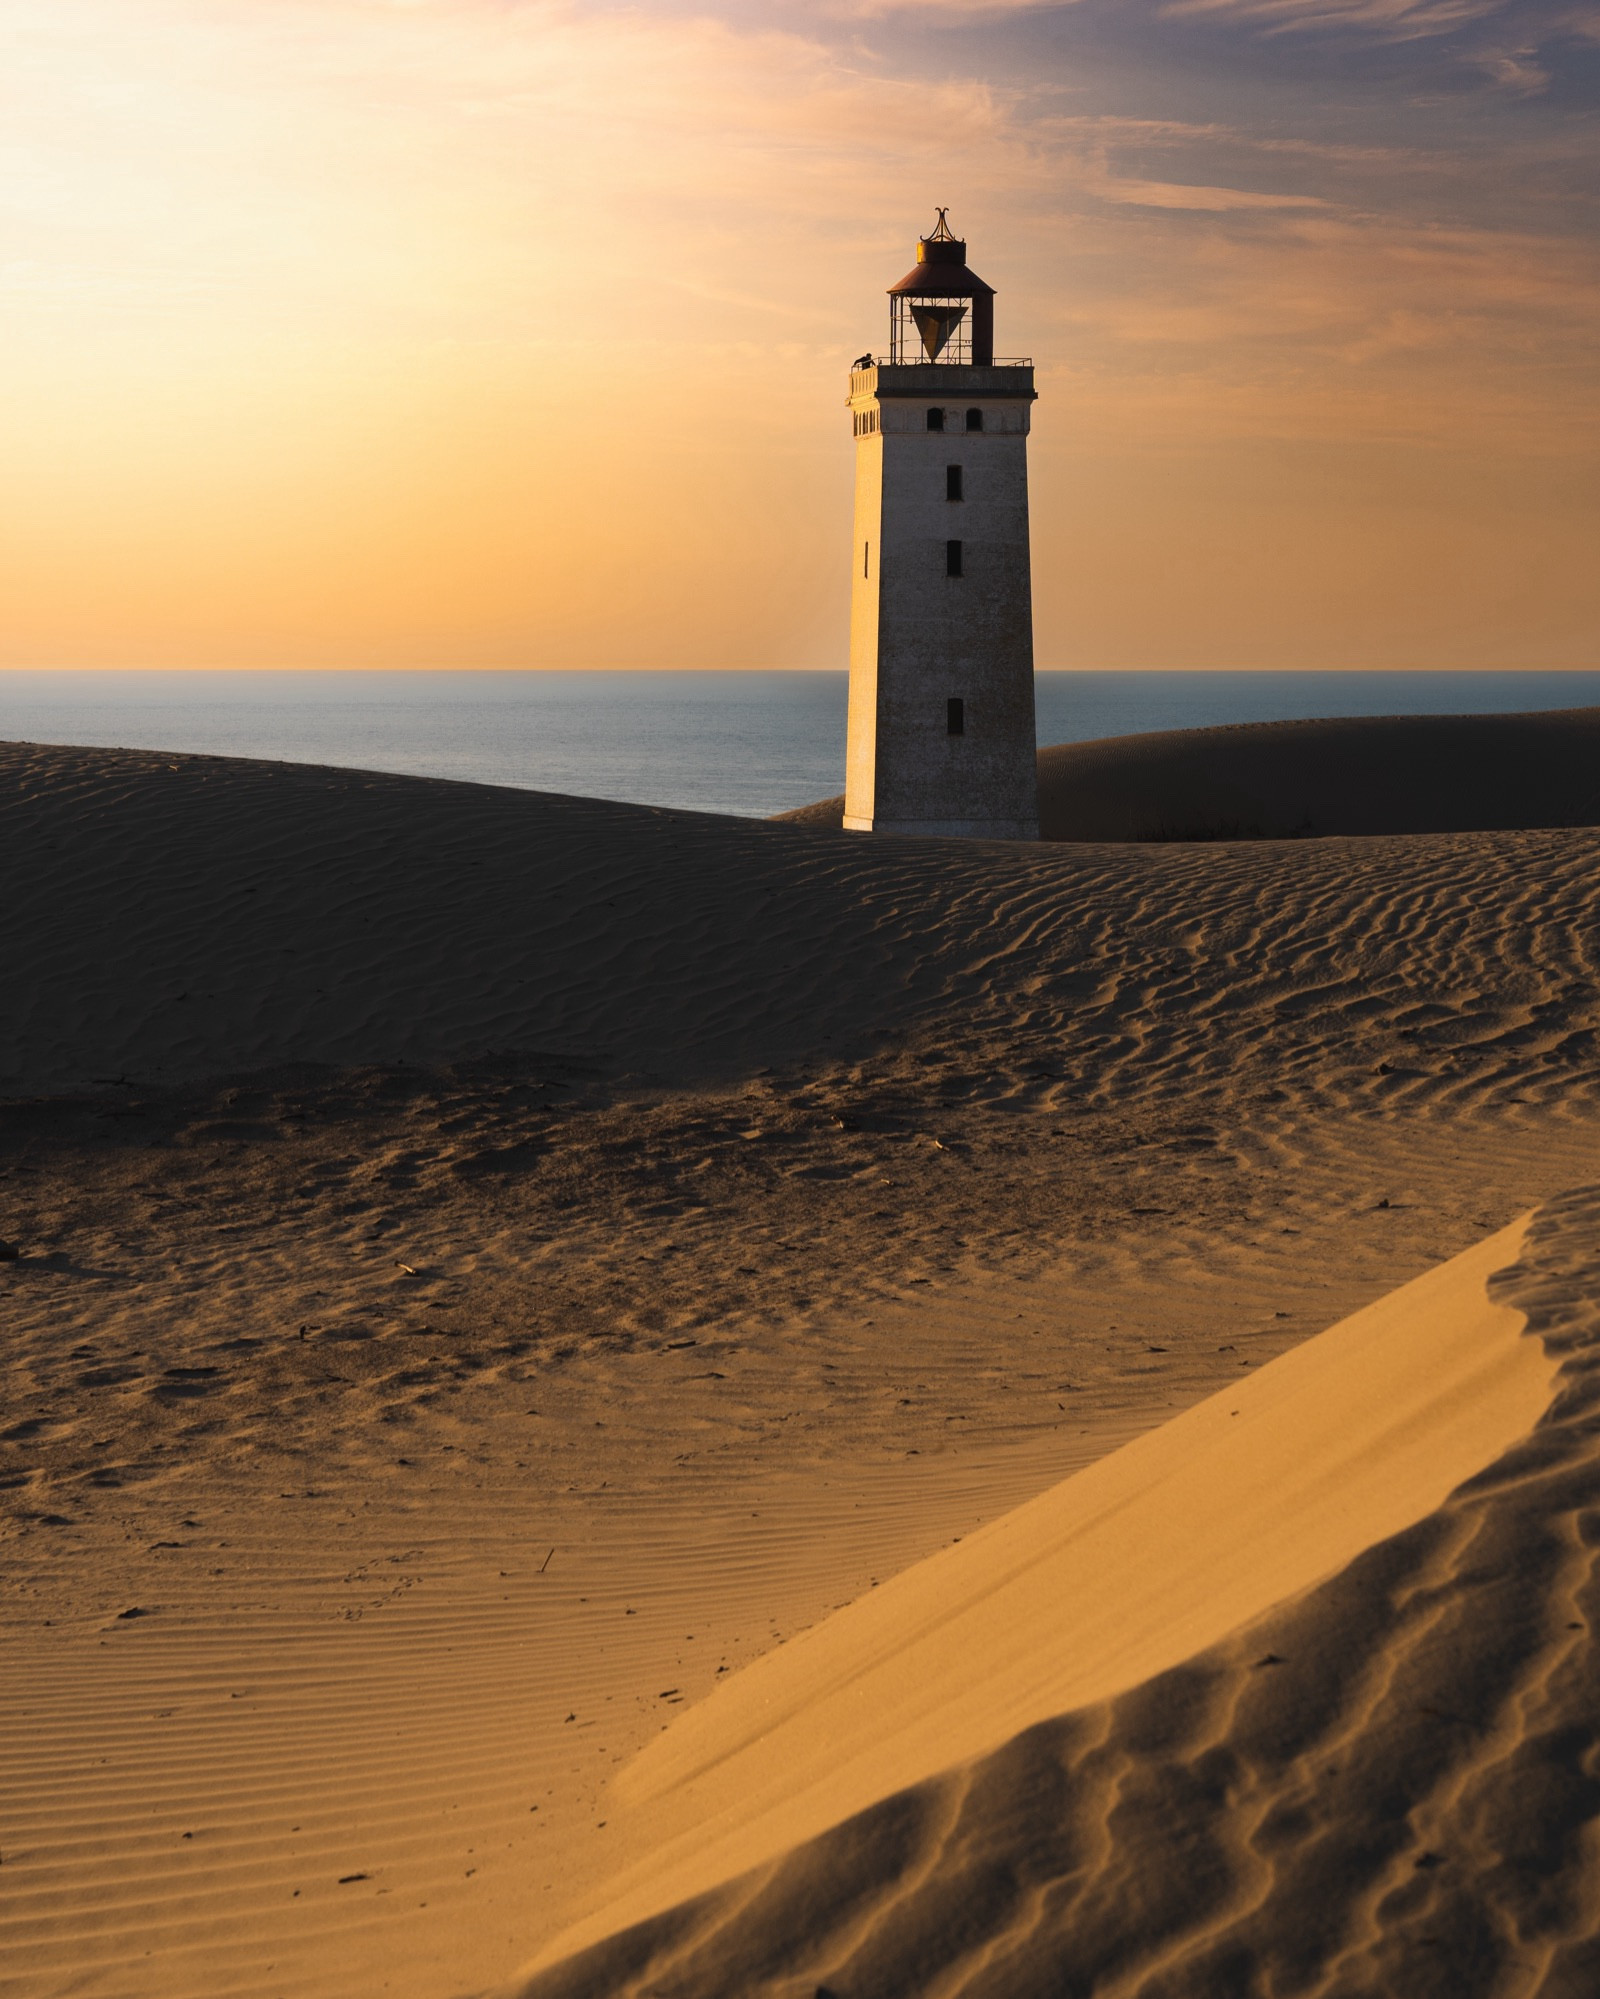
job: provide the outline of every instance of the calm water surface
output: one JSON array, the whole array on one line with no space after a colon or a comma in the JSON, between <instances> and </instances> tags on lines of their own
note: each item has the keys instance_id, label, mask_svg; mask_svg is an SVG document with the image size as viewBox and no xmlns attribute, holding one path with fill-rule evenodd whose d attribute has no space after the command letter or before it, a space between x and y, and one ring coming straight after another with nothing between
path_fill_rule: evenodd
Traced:
<instances>
[{"instance_id":1,"label":"calm water surface","mask_svg":"<svg viewBox=\"0 0 1600 1999\"><path fill-rule=\"evenodd\" d=\"M846 688L845 672L206 672L0 672L0 739L213 753L371 769L755 816L784 810L843 790ZM1039 740L1048 743L1212 724L1347 715L1515 711L1600 704L1600 672L1083 672L1044 672L1037 676Z\"/></svg>"}]
</instances>

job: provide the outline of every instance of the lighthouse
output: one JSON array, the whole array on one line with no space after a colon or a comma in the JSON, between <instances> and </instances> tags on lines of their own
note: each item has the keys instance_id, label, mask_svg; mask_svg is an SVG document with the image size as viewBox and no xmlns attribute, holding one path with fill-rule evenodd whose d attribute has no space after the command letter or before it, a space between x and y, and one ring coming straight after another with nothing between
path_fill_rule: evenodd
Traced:
<instances>
[{"instance_id":1,"label":"lighthouse","mask_svg":"<svg viewBox=\"0 0 1600 1999\"><path fill-rule=\"evenodd\" d=\"M855 504L845 828L858 831L1031 840L1039 837L1026 452L1034 390L1032 362L994 357L994 291L967 266L965 242L953 236L941 208L934 231L919 242L915 268L890 289L889 352L863 356L851 370L849 403L856 445Z\"/></svg>"}]
</instances>

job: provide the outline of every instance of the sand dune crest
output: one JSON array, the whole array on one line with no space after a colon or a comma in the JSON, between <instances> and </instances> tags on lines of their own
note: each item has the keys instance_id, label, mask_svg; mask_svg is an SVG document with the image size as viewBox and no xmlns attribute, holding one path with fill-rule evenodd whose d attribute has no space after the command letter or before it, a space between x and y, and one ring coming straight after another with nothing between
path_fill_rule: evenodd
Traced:
<instances>
[{"instance_id":1,"label":"sand dune crest","mask_svg":"<svg viewBox=\"0 0 1600 1999\"><path fill-rule=\"evenodd\" d=\"M555 1945L551 1957L706 1891L957 1764L988 1755L1035 1724L1119 1694L1193 1657L1428 1514L1535 1424L1548 1402L1555 1362L1522 1334L1523 1314L1487 1294L1490 1277L1516 1260L1527 1224L1523 1220L1416 1280L891 1582L746 1668L640 1755L615 1787L649 1852L599 1913Z\"/></svg>"},{"instance_id":2,"label":"sand dune crest","mask_svg":"<svg viewBox=\"0 0 1600 1999\"><path fill-rule=\"evenodd\" d=\"M1347 717L1162 731L1048 746L1038 754L1041 836L1049 842L1152 841L1457 832L1583 826L1600 823L1600 709L1577 709L1519 714ZM801 824L839 825L843 795L777 816Z\"/></svg>"}]
</instances>

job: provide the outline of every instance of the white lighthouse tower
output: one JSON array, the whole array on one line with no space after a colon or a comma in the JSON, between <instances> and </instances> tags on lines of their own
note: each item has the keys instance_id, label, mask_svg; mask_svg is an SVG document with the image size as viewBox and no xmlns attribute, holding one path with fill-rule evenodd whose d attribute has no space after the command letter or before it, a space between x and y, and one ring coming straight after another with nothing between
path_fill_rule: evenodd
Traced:
<instances>
[{"instance_id":1,"label":"white lighthouse tower","mask_svg":"<svg viewBox=\"0 0 1600 1999\"><path fill-rule=\"evenodd\" d=\"M940 209L936 229L918 243L917 264L892 290L888 357L863 356L851 372L849 401L856 440L855 526L845 828L904 834L1037 839L1038 823L1026 449L1034 391L1032 363L994 358L992 289L966 267L966 242L954 238Z\"/></svg>"}]
</instances>

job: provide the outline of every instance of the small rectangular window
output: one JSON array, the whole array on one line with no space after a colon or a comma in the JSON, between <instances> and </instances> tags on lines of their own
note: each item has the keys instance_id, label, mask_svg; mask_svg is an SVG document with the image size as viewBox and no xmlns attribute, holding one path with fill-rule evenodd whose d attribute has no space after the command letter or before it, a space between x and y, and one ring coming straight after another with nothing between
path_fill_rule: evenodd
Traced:
<instances>
[{"instance_id":1,"label":"small rectangular window","mask_svg":"<svg viewBox=\"0 0 1600 1999\"><path fill-rule=\"evenodd\" d=\"M869 563L870 553L870 542L863 541L863 579L868 578L870 573Z\"/></svg>"},{"instance_id":2,"label":"small rectangular window","mask_svg":"<svg viewBox=\"0 0 1600 1999\"><path fill-rule=\"evenodd\" d=\"M926 413L926 429L931 432L943 432L945 425L945 411L941 408L929 408Z\"/></svg>"},{"instance_id":3,"label":"small rectangular window","mask_svg":"<svg viewBox=\"0 0 1600 1999\"><path fill-rule=\"evenodd\" d=\"M964 735L964 700L960 697L950 697L947 701L947 735L952 737Z\"/></svg>"},{"instance_id":4,"label":"small rectangular window","mask_svg":"<svg viewBox=\"0 0 1600 1999\"><path fill-rule=\"evenodd\" d=\"M946 577L960 578L963 574L963 545L960 539L950 539L946 545Z\"/></svg>"},{"instance_id":5,"label":"small rectangular window","mask_svg":"<svg viewBox=\"0 0 1600 1999\"><path fill-rule=\"evenodd\" d=\"M946 469L946 501L958 502L963 500L963 468L959 465L948 465Z\"/></svg>"}]
</instances>

